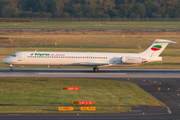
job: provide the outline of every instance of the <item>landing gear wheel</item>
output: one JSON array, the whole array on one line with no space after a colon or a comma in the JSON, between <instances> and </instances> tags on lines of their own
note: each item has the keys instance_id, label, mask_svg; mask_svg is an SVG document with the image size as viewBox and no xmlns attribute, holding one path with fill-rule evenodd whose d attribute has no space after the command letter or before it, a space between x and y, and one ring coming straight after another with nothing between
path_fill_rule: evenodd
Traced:
<instances>
[{"instance_id":1,"label":"landing gear wheel","mask_svg":"<svg viewBox=\"0 0 180 120\"><path fill-rule=\"evenodd\" d=\"M11 68L10 66L10 70L13 70L12 66Z\"/></svg>"},{"instance_id":2,"label":"landing gear wheel","mask_svg":"<svg viewBox=\"0 0 180 120\"><path fill-rule=\"evenodd\" d=\"M94 72L98 72L100 70L96 67L94 67L93 70Z\"/></svg>"}]
</instances>

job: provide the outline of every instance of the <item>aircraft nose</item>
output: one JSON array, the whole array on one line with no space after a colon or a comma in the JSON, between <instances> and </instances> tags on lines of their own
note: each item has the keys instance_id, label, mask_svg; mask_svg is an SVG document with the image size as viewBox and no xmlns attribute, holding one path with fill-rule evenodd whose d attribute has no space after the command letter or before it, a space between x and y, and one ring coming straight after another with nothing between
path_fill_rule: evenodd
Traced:
<instances>
[{"instance_id":1,"label":"aircraft nose","mask_svg":"<svg viewBox=\"0 0 180 120\"><path fill-rule=\"evenodd\" d=\"M8 62L8 58L4 58L6 59L3 59L3 63L8 64L10 64Z\"/></svg>"}]
</instances>

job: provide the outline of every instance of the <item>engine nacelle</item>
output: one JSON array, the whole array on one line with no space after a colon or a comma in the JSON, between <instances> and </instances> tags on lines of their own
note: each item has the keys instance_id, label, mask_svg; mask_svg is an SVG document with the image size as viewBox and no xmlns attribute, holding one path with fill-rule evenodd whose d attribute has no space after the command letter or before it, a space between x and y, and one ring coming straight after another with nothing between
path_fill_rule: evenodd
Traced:
<instances>
[{"instance_id":1,"label":"engine nacelle","mask_svg":"<svg viewBox=\"0 0 180 120\"><path fill-rule=\"evenodd\" d=\"M146 60L144 58L132 57L123 57L121 58L122 62L122 63L127 64L139 64L146 63Z\"/></svg>"}]
</instances>

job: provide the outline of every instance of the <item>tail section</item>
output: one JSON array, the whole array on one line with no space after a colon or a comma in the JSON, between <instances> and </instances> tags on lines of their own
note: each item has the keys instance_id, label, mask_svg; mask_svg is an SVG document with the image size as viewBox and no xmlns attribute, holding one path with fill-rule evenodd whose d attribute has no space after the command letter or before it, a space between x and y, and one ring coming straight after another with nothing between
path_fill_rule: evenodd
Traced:
<instances>
[{"instance_id":1,"label":"tail section","mask_svg":"<svg viewBox=\"0 0 180 120\"><path fill-rule=\"evenodd\" d=\"M156 39L153 43L148 49L141 53L139 54L149 55L147 56L154 57L158 57L166 47L169 43L176 43L176 42L168 40L160 39Z\"/></svg>"}]
</instances>

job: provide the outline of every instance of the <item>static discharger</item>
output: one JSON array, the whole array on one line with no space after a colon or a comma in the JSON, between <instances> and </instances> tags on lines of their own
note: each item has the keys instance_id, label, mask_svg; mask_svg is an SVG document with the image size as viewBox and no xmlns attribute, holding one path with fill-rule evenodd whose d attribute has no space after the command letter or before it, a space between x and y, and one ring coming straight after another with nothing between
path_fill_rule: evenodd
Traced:
<instances>
[{"instance_id":1,"label":"static discharger","mask_svg":"<svg viewBox=\"0 0 180 120\"><path fill-rule=\"evenodd\" d=\"M72 107L58 107L58 110L61 111L73 111L74 108Z\"/></svg>"},{"instance_id":2,"label":"static discharger","mask_svg":"<svg viewBox=\"0 0 180 120\"><path fill-rule=\"evenodd\" d=\"M81 107L81 111L95 111L96 109L96 107Z\"/></svg>"},{"instance_id":3,"label":"static discharger","mask_svg":"<svg viewBox=\"0 0 180 120\"><path fill-rule=\"evenodd\" d=\"M62 87L62 90L80 90L80 87Z\"/></svg>"}]
</instances>

